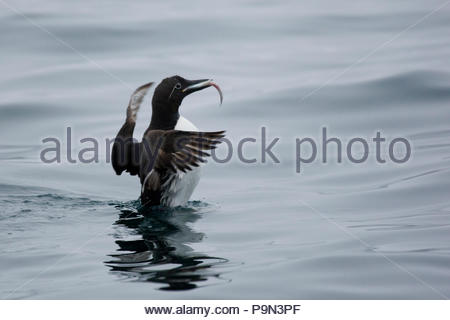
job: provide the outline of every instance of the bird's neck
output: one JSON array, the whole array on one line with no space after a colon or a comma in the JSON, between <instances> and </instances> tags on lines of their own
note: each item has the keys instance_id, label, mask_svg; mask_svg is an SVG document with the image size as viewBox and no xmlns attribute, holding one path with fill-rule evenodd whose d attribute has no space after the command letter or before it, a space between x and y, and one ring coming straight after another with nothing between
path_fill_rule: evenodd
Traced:
<instances>
[{"instance_id":1,"label":"bird's neck","mask_svg":"<svg viewBox=\"0 0 450 320\"><path fill-rule=\"evenodd\" d=\"M152 115L149 130L170 130L174 129L180 117L179 111L169 111L173 108L166 106L154 106L152 109Z\"/></svg>"}]
</instances>

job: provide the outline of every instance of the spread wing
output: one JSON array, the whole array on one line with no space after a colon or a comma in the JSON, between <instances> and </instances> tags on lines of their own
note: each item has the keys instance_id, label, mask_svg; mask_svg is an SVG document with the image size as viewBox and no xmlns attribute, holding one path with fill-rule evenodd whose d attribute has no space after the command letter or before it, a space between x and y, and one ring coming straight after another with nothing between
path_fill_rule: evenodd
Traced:
<instances>
[{"instance_id":1,"label":"spread wing","mask_svg":"<svg viewBox=\"0 0 450 320\"><path fill-rule=\"evenodd\" d=\"M126 120L117 134L113 145L111 157L112 165L117 175L119 175L124 171L128 171L131 175L135 175L139 173L139 157L140 159L139 150L139 143L133 139L133 134L136 122L137 113L147 92L154 83L150 82L136 89L131 96L127 110Z\"/></svg>"},{"instance_id":2,"label":"spread wing","mask_svg":"<svg viewBox=\"0 0 450 320\"><path fill-rule=\"evenodd\" d=\"M198 167L200 163L207 161L203 158L211 155L207 151L215 149L220 142L221 144L225 131L209 132L196 132L172 130L165 133L165 140L159 151L156 163L156 168L167 168L174 172L178 170L185 172L188 170L192 170L192 167Z\"/></svg>"},{"instance_id":3,"label":"spread wing","mask_svg":"<svg viewBox=\"0 0 450 320\"><path fill-rule=\"evenodd\" d=\"M158 190L160 182L159 173L168 171L174 173L179 171L186 172L206 161L204 158L210 156L209 151L216 148L218 144L222 142L225 131L209 132L199 132L172 130L165 131L159 130L152 130L147 132L141 144L140 176L142 185L142 190L147 187L152 190Z\"/></svg>"}]
</instances>

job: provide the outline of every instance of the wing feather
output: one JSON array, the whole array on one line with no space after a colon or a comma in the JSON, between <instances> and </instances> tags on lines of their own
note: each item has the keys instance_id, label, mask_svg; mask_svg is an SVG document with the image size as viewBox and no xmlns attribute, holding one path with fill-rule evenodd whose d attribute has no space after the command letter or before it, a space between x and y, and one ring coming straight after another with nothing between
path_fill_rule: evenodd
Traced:
<instances>
[{"instance_id":1,"label":"wing feather","mask_svg":"<svg viewBox=\"0 0 450 320\"><path fill-rule=\"evenodd\" d=\"M133 134L136 122L137 113L145 96L154 82L150 82L138 88L134 91L130 98L127 110L126 120L117 134L112 148L111 157L112 166L118 176L124 171L128 171L131 175L135 175L139 173L140 146L138 142L133 139Z\"/></svg>"},{"instance_id":2,"label":"wing feather","mask_svg":"<svg viewBox=\"0 0 450 320\"><path fill-rule=\"evenodd\" d=\"M150 150L146 156L147 158L156 155L155 161L145 161L152 165L144 171L148 172L153 169L160 172L166 170L168 170L174 173L178 171L185 172L189 171L207 161L203 158L210 156L209 150L215 149L225 135L225 131L207 132L200 132L173 130L164 131L160 130L152 130L147 132L144 138L145 143L151 146ZM158 149L155 154L156 148Z\"/></svg>"}]
</instances>

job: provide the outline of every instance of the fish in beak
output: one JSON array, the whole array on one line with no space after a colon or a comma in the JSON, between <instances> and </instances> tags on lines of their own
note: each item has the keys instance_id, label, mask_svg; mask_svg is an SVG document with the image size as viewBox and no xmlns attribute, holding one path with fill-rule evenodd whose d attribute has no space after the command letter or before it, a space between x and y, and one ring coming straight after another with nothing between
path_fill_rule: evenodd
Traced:
<instances>
[{"instance_id":1,"label":"fish in beak","mask_svg":"<svg viewBox=\"0 0 450 320\"><path fill-rule=\"evenodd\" d=\"M204 89L211 86L215 88L218 92L220 97L220 104L222 104L223 100L223 95L221 90L219 86L211 79L204 79L200 80L187 80L187 86L181 91L187 95L194 92Z\"/></svg>"}]
</instances>

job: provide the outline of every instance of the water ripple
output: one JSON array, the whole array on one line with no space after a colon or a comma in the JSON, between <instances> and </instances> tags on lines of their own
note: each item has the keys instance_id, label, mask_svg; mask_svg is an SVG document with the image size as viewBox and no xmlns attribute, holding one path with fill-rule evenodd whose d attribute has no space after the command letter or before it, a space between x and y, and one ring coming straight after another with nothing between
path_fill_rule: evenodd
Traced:
<instances>
[{"instance_id":1,"label":"water ripple","mask_svg":"<svg viewBox=\"0 0 450 320\"><path fill-rule=\"evenodd\" d=\"M221 278L222 271L220 267L227 264L228 260L224 258L211 256L196 252L190 245L201 242L205 235L192 229L188 224L196 222L206 211L211 209L209 205L200 201L192 201L187 207L168 208L160 207L144 208L137 202L130 202L114 205L120 210L119 219L115 222L116 226L127 228L125 232L116 230L115 242L118 247L117 252L109 255L112 259L104 262L110 269L110 271L124 279L142 281L163 284L158 289L165 290L187 290L210 284L214 281L227 281ZM134 239L137 234L140 239Z\"/></svg>"}]
</instances>

